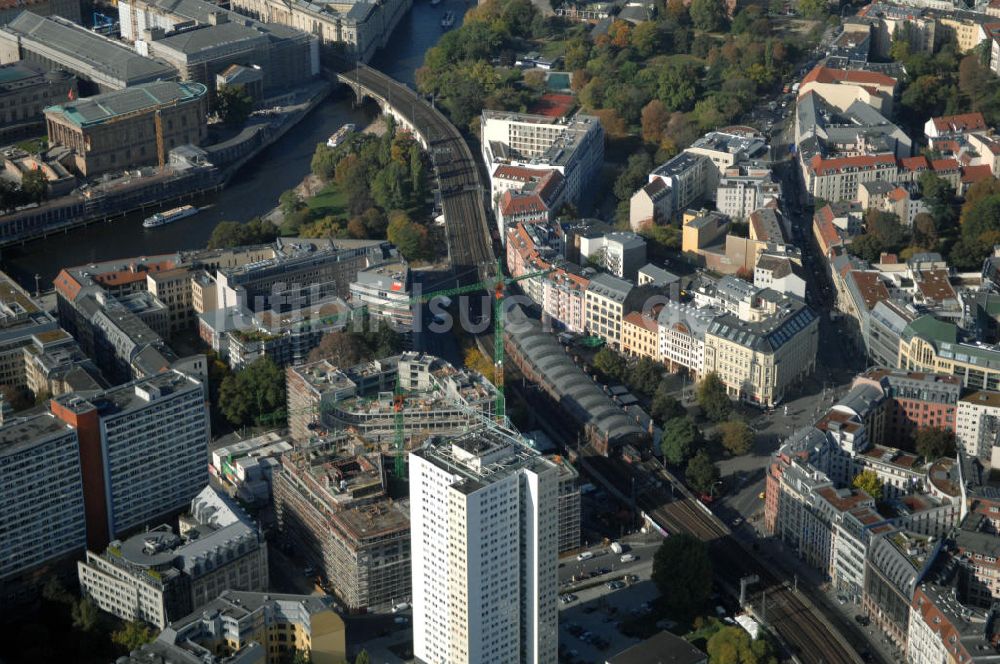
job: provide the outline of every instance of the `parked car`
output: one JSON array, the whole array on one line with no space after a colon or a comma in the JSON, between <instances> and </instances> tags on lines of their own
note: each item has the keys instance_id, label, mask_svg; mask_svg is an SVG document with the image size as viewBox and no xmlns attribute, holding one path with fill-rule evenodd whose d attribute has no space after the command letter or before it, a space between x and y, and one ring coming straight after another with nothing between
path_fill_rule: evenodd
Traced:
<instances>
[{"instance_id":1,"label":"parked car","mask_svg":"<svg viewBox=\"0 0 1000 664\"><path fill-rule=\"evenodd\" d=\"M635 561L637 559L636 556L630 553L621 555L620 560L621 563L627 563Z\"/></svg>"},{"instance_id":2,"label":"parked car","mask_svg":"<svg viewBox=\"0 0 1000 664\"><path fill-rule=\"evenodd\" d=\"M577 555L577 561L583 561L588 560L594 557L593 552L588 551L584 551Z\"/></svg>"},{"instance_id":3,"label":"parked car","mask_svg":"<svg viewBox=\"0 0 1000 664\"><path fill-rule=\"evenodd\" d=\"M392 609L392 613L397 613L408 609L410 605L406 602L401 602L394 605Z\"/></svg>"}]
</instances>

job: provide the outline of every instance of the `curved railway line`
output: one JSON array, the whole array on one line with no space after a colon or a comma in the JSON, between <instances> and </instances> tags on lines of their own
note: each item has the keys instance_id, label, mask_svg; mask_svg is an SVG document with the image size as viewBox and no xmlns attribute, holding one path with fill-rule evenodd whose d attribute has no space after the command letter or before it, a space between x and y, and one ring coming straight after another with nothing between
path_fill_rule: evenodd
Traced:
<instances>
[{"instance_id":1,"label":"curved railway line","mask_svg":"<svg viewBox=\"0 0 1000 664\"><path fill-rule=\"evenodd\" d=\"M359 98L369 96L392 106L423 138L430 153L441 194L449 259L456 276L471 274L475 270L480 280L488 279L495 270L495 257L491 228L484 202L484 184L475 157L461 134L444 115L414 91L383 73L362 64L331 59L328 63L328 74L354 89Z\"/></svg>"},{"instance_id":2,"label":"curved railway line","mask_svg":"<svg viewBox=\"0 0 1000 664\"><path fill-rule=\"evenodd\" d=\"M635 482L636 506L668 532L687 532L709 544L717 577L731 588L739 588L740 578L756 574L760 580L751 590L766 593L763 617L777 632L801 664L858 664L862 661L856 651L792 589L757 560L717 517L709 513L682 488L680 497L670 496L671 477L656 462L642 462L643 473L623 461L591 456L587 459L596 472L626 496ZM359 97L370 96L389 104L422 136L431 155L442 198L449 258L456 277L476 271L479 279L489 279L495 266L493 234L484 203L484 186L476 160L462 135L445 117L411 89L377 70L351 62L330 62L328 74L355 90Z\"/></svg>"}]
</instances>

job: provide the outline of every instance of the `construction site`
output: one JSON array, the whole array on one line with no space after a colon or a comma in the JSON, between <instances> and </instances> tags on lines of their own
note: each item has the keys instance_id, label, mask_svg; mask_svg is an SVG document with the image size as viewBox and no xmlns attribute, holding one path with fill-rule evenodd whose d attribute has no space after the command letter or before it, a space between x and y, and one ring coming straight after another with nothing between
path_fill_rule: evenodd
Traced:
<instances>
[{"instance_id":1,"label":"construction site","mask_svg":"<svg viewBox=\"0 0 1000 664\"><path fill-rule=\"evenodd\" d=\"M411 445L418 444L429 435L461 431L482 420L493 417L497 391L491 383L478 373L458 368L437 357L414 352L408 352L397 356L369 362L345 369L339 369L326 360L286 369L288 419L292 437L298 446L335 432L345 432L357 437L372 449L384 449L385 445L395 442L399 426L403 436Z\"/></svg>"},{"instance_id":2,"label":"construction site","mask_svg":"<svg viewBox=\"0 0 1000 664\"><path fill-rule=\"evenodd\" d=\"M397 501L388 496L381 454L353 455L340 453L347 443L343 438L332 441L317 441L310 448L296 450L283 456L280 471L274 474L274 505L283 540L316 572L319 581L330 588L351 612L362 612L400 600L410 595L410 525L406 500Z\"/></svg>"}]
</instances>

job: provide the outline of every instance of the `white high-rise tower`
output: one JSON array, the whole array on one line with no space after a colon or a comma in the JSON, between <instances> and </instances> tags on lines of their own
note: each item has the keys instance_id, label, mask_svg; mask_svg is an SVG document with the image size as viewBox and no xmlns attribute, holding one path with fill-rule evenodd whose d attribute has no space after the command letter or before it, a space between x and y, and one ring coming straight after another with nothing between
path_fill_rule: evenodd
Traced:
<instances>
[{"instance_id":1,"label":"white high-rise tower","mask_svg":"<svg viewBox=\"0 0 1000 664\"><path fill-rule=\"evenodd\" d=\"M558 550L558 467L526 446L515 433L487 425L456 438L433 440L410 454L410 495L414 630L414 655L423 664L469 664L492 663L549 664L558 660L557 564Z\"/></svg>"}]
</instances>

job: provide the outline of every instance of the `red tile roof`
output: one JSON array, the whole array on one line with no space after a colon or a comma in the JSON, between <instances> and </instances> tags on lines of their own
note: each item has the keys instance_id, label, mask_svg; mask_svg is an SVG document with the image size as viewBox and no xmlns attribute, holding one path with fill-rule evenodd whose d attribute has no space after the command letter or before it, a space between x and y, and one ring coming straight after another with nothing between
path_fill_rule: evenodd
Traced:
<instances>
[{"instance_id":1,"label":"red tile roof","mask_svg":"<svg viewBox=\"0 0 1000 664\"><path fill-rule=\"evenodd\" d=\"M811 82L826 83L859 84L866 86L875 86L894 87L897 80L883 73L860 70L847 70L828 68L818 64L802 80L802 88ZM872 87L869 91L877 91L877 87Z\"/></svg>"},{"instance_id":2,"label":"red tile roof","mask_svg":"<svg viewBox=\"0 0 1000 664\"><path fill-rule=\"evenodd\" d=\"M656 320L643 315L640 311L632 311L624 317L624 320L636 327L641 327L649 332L658 332L658 325Z\"/></svg>"},{"instance_id":3,"label":"red tile roof","mask_svg":"<svg viewBox=\"0 0 1000 664\"><path fill-rule=\"evenodd\" d=\"M974 131L986 129L986 124L983 116L980 112L932 118L932 122L938 132L961 132Z\"/></svg>"},{"instance_id":4,"label":"red tile roof","mask_svg":"<svg viewBox=\"0 0 1000 664\"><path fill-rule=\"evenodd\" d=\"M926 158L922 156L915 156L913 157L908 157L900 159L899 162L901 168L910 171L925 170L931 167L930 166Z\"/></svg>"},{"instance_id":5,"label":"red tile roof","mask_svg":"<svg viewBox=\"0 0 1000 664\"><path fill-rule=\"evenodd\" d=\"M970 184L989 179L993 177L990 166L986 165L975 165L973 166L967 166L962 169L962 174L961 181L966 184Z\"/></svg>"},{"instance_id":6,"label":"red tile roof","mask_svg":"<svg viewBox=\"0 0 1000 664\"><path fill-rule=\"evenodd\" d=\"M494 177L499 178L524 182L529 182L533 180L539 180L549 172L549 169L533 169L524 167L507 165L499 165L494 172Z\"/></svg>"},{"instance_id":7,"label":"red tile roof","mask_svg":"<svg viewBox=\"0 0 1000 664\"><path fill-rule=\"evenodd\" d=\"M953 158L947 158L943 159L936 159L931 162L931 167L935 172L952 171L957 171L960 167L958 162Z\"/></svg>"}]
</instances>

